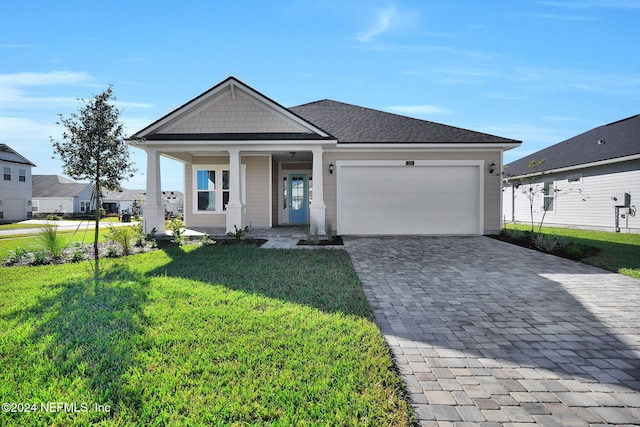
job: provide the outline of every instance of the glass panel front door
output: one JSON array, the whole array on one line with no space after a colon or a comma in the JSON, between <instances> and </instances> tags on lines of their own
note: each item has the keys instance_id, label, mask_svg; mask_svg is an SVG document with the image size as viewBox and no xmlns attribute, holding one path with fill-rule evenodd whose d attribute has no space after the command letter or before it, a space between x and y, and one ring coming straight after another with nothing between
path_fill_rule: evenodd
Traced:
<instances>
[{"instance_id":1,"label":"glass panel front door","mask_svg":"<svg viewBox=\"0 0 640 427\"><path fill-rule=\"evenodd\" d=\"M293 224L302 224L307 223L308 213L308 187L307 176L304 174L290 174L289 179L289 222Z\"/></svg>"}]
</instances>

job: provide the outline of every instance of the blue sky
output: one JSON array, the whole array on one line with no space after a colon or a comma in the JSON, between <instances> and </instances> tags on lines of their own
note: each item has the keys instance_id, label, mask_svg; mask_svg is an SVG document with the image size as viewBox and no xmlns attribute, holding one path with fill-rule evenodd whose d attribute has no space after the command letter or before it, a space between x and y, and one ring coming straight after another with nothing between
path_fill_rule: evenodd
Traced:
<instances>
[{"instance_id":1,"label":"blue sky","mask_svg":"<svg viewBox=\"0 0 640 427\"><path fill-rule=\"evenodd\" d=\"M23 0L4 3L0 29L0 139L38 165L34 174L61 174L61 163L53 159L49 136L59 137L63 129L55 124L58 112L66 116L78 109L77 98L90 98L112 83L129 135L232 75L287 107L327 98L521 140L524 145L505 154L506 163L600 125L640 113L640 0L570 0L548 1L522 0L389 0L159 1L39 1ZM182 189L181 167L173 162L163 162L163 189ZM128 188L144 188L145 153L132 150L140 175L124 185Z\"/></svg>"}]
</instances>

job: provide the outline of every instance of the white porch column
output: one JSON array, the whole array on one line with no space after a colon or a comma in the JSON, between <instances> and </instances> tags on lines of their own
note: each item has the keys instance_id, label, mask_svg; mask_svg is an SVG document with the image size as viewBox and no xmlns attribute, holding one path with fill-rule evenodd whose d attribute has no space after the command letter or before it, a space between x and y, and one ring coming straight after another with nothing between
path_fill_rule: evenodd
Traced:
<instances>
[{"instance_id":1,"label":"white porch column","mask_svg":"<svg viewBox=\"0 0 640 427\"><path fill-rule=\"evenodd\" d=\"M317 229L319 235L326 235L325 222L325 216L326 206L324 202L323 176L324 172L323 161L323 152L322 147L318 147L312 149L313 157L312 177L313 179L313 197L310 209L310 226Z\"/></svg>"},{"instance_id":2,"label":"white porch column","mask_svg":"<svg viewBox=\"0 0 640 427\"><path fill-rule=\"evenodd\" d=\"M164 209L161 202L161 184L160 161L160 155L157 149L146 149L147 157L146 196L146 201L143 206L144 232L149 233L154 227L157 233L165 233L164 218Z\"/></svg>"},{"instance_id":3,"label":"white porch column","mask_svg":"<svg viewBox=\"0 0 640 427\"><path fill-rule=\"evenodd\" d=\"M234 150L229 150L229 201L226 210L226 232L235 232L235 225L239 229L243 227L244 223L243 213L244 209L242 202L242 193L241 178L242 174L241 169L241 161L240 150Z\"/></svg>"}]
</instances>

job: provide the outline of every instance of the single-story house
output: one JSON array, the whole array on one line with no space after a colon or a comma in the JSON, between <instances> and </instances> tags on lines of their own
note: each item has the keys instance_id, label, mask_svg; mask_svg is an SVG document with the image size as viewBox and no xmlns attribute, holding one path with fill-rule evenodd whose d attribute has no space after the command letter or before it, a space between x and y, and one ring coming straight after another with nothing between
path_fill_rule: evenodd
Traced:
<instances>
[{"instance_id":1,"label":"single-story house","mask_svg":"<svg viewBox=\"0 0 640 427\"><path fill-rule=\"evenodd\" d=\"M33 197L32 208L34 215L44 215L52 213L66 215L80 215L89 214L91 210L94 210L96 204L93 198L93 192L94 188L92 184L84 183L79 183L62 176L54 175L33 175Z\"/></svg>"},{"instance_id":2,"label":"single-story house","mask_svg":"<svg viewBox=\"0 0 640 427\"><path fill-rule=\"evenodd\" d=\"M32 172L31 168L37 166L31 162L14 150L5 144L0 144L0 166L3 174L0 183L0 221L7 222L21 221L31 218L32 190Z\"/></svg>"},{"instance_id":3,"label":"single-story house","mask_svg":"<svg viewBox=\"0 0 640 427\"><path fill-rule=\"evenodd\" d=\"M134 208L138 210L138 214L143 215L143 205L146 201L146 190L132 190L123 188L119 190L107 190L103 191L102 201L102 205L107 213L134 213ZM180 191L162 191L161 198L165 213L177 213L182 212L183 206L183 193Z\"/></svg>"},{"instance_id":4,"label":"single-story house","mask_svg":"<svg viewBox=\"0 0 640 427\"><path fill-rule=\"evenodd\" d=\"M544 216L544 225L621 231L640 232L640 215L636 215L636 207L640 202L640 114L600 126L522 158L505 166L504 189L504 213L505 221L531 223L531 201L533 201L534 223L539 223ZM538 162L545 159L532 175L529 165L532 160ZM523 178L531 182L531 191L528 184L523 186ZM533 198L528 197L526 192L533 193Z\"/></svg>"},{"instance_id":5,"label":"single-story house","mask_svg":"<svg viewBox=\"0 0 640 427\"><path fill-rule=\"evenodd\" d=\"M134 213L133 210L137 209L139 214L142 214L142 204L146 198L146 194L145 190L131 190L123 188L119 190L102 190L102 206L107 214L112 213L120 214L125 213Z\"/></svg>"},{"instance_id":6,"label":"single-story house","mask_svg":"<svg viewBox=\"0 0 640 427\"><path fill-rule=\"evenodd\" d=\"M134 134L129 143L147 152L147 198L144 207L146 229L164 230L160 181L160 155L176 160L184 165L185 197L184 214L186 227L232 230L246 226L265 228L289 224L308 224L323 234L328 227L342 235L395 234L427 235L432 234L480 235L501 230L501 169L503 152L520 145L520 141L329 100L322 100L290 108L286 108L235 78L230 77Z\"/></svg>"}]
</instances>

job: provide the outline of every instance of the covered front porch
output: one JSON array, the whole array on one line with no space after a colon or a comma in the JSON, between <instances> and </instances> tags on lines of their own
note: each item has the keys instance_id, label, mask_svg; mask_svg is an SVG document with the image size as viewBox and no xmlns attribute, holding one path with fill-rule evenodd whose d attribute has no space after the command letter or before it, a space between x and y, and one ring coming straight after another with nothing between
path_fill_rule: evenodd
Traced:
<instances>
[{"instance_id":1,"label":"covered front porch","mask_svg":"<svg viewBox=\"0 0 640 427\"><path fill-rule=\"evenodd\" d=\"M165 215L161 200L160 176L175 171L161 171L161 155L183 163L185 189L184 218L186 228L213 234L223 234L248 227L252 230L264 230L284 225L312 227L321 235L325 235L325 216L326 207L324 199L325 174L330 166L324 164L323 154L325 146L312 141L263 144L243 144L239 146L218 143L213 146L211 141L207 141L208 146L201 144L180 144L180 151L175 150L176 145L164 146L153 141L147 141L143 146L147 155L147 197L144 206L144 227L147 232L155 228L157 233L165 233L164 221Z\"/></svg>"}]
</instances>

